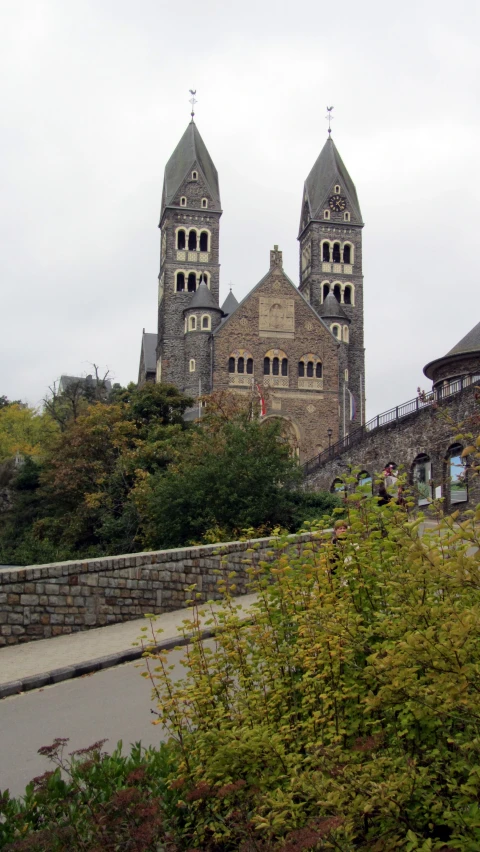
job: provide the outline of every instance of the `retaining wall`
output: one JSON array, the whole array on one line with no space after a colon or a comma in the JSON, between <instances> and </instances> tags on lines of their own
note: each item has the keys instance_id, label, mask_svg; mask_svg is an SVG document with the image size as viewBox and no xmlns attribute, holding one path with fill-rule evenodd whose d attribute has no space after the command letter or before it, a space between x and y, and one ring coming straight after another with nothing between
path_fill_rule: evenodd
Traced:
<instances>
[{"instance_id":1,"label":"retaining wall","mask_svg":"<svg viewBox=\"0 0 480 852\"><path fill-rule=\"evenodd\" d=\"M182 608L193 595L186 587L195 583L202 602L221 596L218 589L219 578L235 571L235 594L240 595L248 592L248 572L252 555L245 552L254 545L256 558L268 561L272 558L272 539L265 538L253 541L226 543L79 561L69 561L0 572L0 646L32 641L139 618L149 612L158 614ZM292 544L309 540L309 534L293 537Z\"/></svg>"}]
</instances>

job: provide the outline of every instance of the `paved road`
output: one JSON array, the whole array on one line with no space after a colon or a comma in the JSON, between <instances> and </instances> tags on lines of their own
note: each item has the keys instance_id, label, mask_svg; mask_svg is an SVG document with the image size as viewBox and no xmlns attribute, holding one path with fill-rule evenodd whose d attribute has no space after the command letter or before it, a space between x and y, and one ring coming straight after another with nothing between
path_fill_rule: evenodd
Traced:
<instances>
[{"instance_id":1,"label":"paved road","mask_svg":"<svg viewBox=\"0 0 480 852\"><path fill-rule=\"evenodd\" d=\"M22 794L28 781L52 767L48 761L37 753L38 748L51 743L55 737L69 737L68 751L85 747L102 738L109 738L104 748L110 752L121 738L127 750L129 744L141 740L144 745L157 744L166 734L160 726L153 726L150 710L156 706L151 700L151 688L149 680L140 677L143 664L129 663L73 680L3 699L0 703L0 791L9 788L12 795ZM180 676L185 672L179 661L185 651L172 651L172 663L177 662L176 675Z\"/></svg>"}]
</instances>

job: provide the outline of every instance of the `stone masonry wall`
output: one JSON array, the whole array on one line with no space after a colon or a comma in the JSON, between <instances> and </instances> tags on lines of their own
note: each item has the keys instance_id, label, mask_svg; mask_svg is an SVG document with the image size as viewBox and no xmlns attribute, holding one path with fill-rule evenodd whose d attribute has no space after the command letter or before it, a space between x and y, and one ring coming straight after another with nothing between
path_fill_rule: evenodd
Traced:
<instances>
[{"instance_id":1,"label":"stone masonry wall","mask_svg":"<svg viewBox=\"0 0 480 852\"><path fill-rule=\"evenodd\" d=\"M305 479L305 486L317 490L331 490L335 479L345 476L351 468L360 468L373 476L380 473L389 462L402 466L411 479L413 461L421 454L428 455L432 464L432 487L441 486L447 512L453 508L449 505L448 469L445 459L458 431L454 426L466 421L466 428L475 435L479 433L480 411L477 399L478 390L473 386L456 395L413 413L397 422L393 422L365 435L360 442L324 464ZM468 502L456 504L453 509L471 508L480 502L480 477L468 476Z\"/></svg>"},{"instance_id":2,"label":"stone masonry wall","mask_svg":"<svg viewBox=\"0 0 480 852\"><path fill-rule=\"evenodd\" d=\"M139 618L148 613L158 614L182 608L193 594L185 588L194 583L202 601L220 597L218 586L220 570L223 577L235 571L236 595L248 592L248 570L252 554L246 554L247 549L258 543L256 558L269 560L273 540L266 538L251 542L236 542L86 560L55 563L0 572L0 646L27 642ZM309 535L295 537L295 542L308 541Z\"/></svg>"}]
</instances>

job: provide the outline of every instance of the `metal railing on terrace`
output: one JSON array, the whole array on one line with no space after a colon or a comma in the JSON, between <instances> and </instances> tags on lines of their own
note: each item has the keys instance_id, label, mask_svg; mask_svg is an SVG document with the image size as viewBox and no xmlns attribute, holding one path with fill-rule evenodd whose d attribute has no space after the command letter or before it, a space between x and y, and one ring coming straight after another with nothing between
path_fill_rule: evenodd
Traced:
<instances>
[{"instance_id":1,"label":"metal railing on terrace","mask_svg":"<svg viewBox=\"0 0 480 852\"><path fill-rule=\"evenodd\" d=\"M427 393L422 392L415 398L377 415L362 426L356 429L308 461L303 466L304 474L307 475L316 470L324 464L349 448L355 446L367 435L391 423L399 421L410 415L418 412L438 401L454 396L473 384L480 382L480 374L467 374L443 385Z\"/></svg>"}]
</instances>

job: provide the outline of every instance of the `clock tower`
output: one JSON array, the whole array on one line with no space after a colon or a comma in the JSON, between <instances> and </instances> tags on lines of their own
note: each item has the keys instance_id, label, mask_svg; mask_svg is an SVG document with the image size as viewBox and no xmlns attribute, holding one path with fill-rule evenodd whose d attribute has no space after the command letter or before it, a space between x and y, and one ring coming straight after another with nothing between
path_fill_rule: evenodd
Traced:
<instances>
[{"instance_id":1,"label":"clock tower","mask_svg":"<svg viewBox=\"0 0 480 852\"><path fill-rule=\"evenodd\" d=\"M362 238L363 223L355 186L330 135L304 184L299 234L300 250L300 292L323 319L341 345L344 352L342 363L346 365L339 376L339 395L345 410L342 416L345 426L343 431L347 434L362 424L365 418L365 391ZM332 310L333 298L337 303L338 309Z\"/></svg>"}]
</instances>

